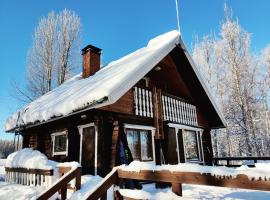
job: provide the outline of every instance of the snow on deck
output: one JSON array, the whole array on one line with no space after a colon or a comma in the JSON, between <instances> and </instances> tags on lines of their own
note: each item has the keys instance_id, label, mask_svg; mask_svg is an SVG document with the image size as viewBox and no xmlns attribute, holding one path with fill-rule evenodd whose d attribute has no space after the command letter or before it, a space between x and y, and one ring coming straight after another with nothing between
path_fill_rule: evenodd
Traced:
<instances>
[{"instance_id":1,"label":"snow on deck","mask_svg":"<svg viewBox=\"0 0 270 200\"><path fill-rule=\"evenodd\" d=\"M63 84L32 102L6 120L5 127L6 131L22 126L39 122L44 122L54 117L65 116L75 111L86 108L94 108L114 103L153 68L157 64L180 42L180 36L178 31L171 31L155 38L149 41L146 47L144 47L118 60L112 62L102 68L92 76L82 79L81 75L78 75L67 81Z\"/></svg>"},{"instance_id":2,"label":"snow on deck","mask_svg":"<svg viewBox=\"0 0 270 200\"><path fill-rule=\"evenodd\" d=\"M155 188L155 184L147 184L143 186L143 190L135 190L121 189L120 192L123 195L130 198L135 198L139 197L139 199L162 200L176 200L181 199L179 200L187 199L191 200L200 199L220 199L233 200L231 199L238 200L252 200L256 199L261 200L266 200L270 199L270 192L265 192L252 190L238 189L227 188L208 186L192 185L182 184L183 193L183 197L176 196L172 191L170 187L166 188L160 189Z\"/></svg>"},{"instance_id":3,"label":"snow on deck","mask_svg":"<svg viewBox=\"0 0 270 200\"><path fill-rule=\"evenodd\" d=\"M158 171L167 170L173 172L197 172L203 174L210 174L213 176L229 176L233 178L237 178L235 177L240 174L247 175L249 179L252 179L259 180L260 178L269 180L270 182L270 163L256 163L254 167L243 166L235 168L230 168L223 166L204 166L196 164L186 163L182 163L175 165L157 165L149 163L136 161L132 161L128 166L124 165L120 166L122 170L127 171L140 172L141 170L145 170Z\"/></svg>"},{"instance_id":4,"label":"snow on deck","mask_svg":"<svg viewBox=\"0 0 270 200\"><path fill-rule=\"evenodd\" d=\"M18 184L13 184L4 182L0 182L0 199L3 200L29 200L36 199L36 196L42 192L45 188L46 187L25 186Z\"/></svg>"}]
</instances>

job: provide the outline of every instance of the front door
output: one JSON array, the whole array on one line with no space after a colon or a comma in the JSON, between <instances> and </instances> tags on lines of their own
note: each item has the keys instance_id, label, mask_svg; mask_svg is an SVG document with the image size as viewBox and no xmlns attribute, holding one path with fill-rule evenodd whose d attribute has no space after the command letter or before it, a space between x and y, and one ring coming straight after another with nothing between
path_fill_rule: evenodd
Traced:
<instances>
[{"instance_id":1,"label":"front door","mask_svg":"<svg viewBox=\"0 0 270 200\"><path fill-rule=\"evenodd\" d=\"M82 170L83 174L91 174L96 175L97 173L97 135L95 127L93 124L88 124L90 125L84 125L79 127L81 137L80 154L80 162L82 166Z\"/></svg>"}]
</instances>

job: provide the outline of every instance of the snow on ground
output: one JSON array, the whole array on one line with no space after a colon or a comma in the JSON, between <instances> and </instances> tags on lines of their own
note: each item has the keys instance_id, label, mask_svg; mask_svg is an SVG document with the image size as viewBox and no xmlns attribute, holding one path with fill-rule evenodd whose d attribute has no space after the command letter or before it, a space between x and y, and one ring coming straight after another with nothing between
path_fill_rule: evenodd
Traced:
<instances>
[{"instance_id":1,"label":"snow on ground","mask_svg":"<svg viewBox=\"0 0 270 200\"><path fill-rule=\"evenodd\" d=\"M243 166L235 168L230 168L223 166L204 166L196 164L188 163L182 163L175 165L157 165L150 163L143 162L137 161L132 161L128 166L122 165L121 168L122 170L129 171L138 172L142 170L147 170L156 171L167 170L173 172L197 172L202 174L206 174L208 173L214 176L229 176L235 178L238 174L242 174L246 175L251 179L259 180L261 178L270 180L270 163L256 163L255 165L256 167L251 168L247 166Z\"/></svg>"},{"instance_id":2,"label":"snow on ground","mask_svg":"<svg viewBox=\"0 0 270 200\"><path fill-rule=\"evenodd\" d=\"M69 199L74 200L79 200L84 198L87 193L88 192L94 188L98 183L102 181L102 178L99 176L85 175L81 177L82 184L81 189L73 193L68 192L70 193L68 195Z\"/></svg>"},{"instance_id":3,"label":"snow on ground","mask_svg":"<svg viewBox=\"0 0 270 200\"><path fill-rule=\"evenodd\" d=\"M0 182L0 200L29 200L36 199L36 197L40 192L46 188L43 187L25 186L17 184L12 184L4 182Z\"/></svg>"},{"instance_id":4,"label":"snow on ground","mask_svg":"<svg viewBox=\"0 0 270 200\"><path fill-rule=\"evenodd\" d=\"M270 192L266 192L253 190L249 190L233 188L213 187L208 186L194 185L183 185L183 195L185 198L196 199L220 199L233 200L231 199L240 200L256 200L254 199L261 200L269 200L270 198Z\"/></svg>"},{"instance_id":5,"label":"snow on ground","mask_svg":"<svg viewBox=\"0 0 270 200\"><path fill-rule=\"evenodd\" d=\"M160 189L156 189L154 184L147 184L143 186L143 191L137 190L133 190L121 189L120 192L121 194L131 198L149 199L162 200L193 199L191 200L198 199L216 199L233 200L231 199L240 200L252 200L256 199L261 200L266 200L270 199L270 192L266 192L251 190L237 189L218 187L194 185L189 185L183 184L183 197L176 196L175 194L171 192L171 188Z\"/></svg>"},{"instance_id":6,"label":"snow on ground","mask_svg":"<svg viewBox=\"0 0 270 200\"><path fill-rule=\"evenodd\" d=\"M6 159L0 159L0 182L5 180L5 167Z\"/></svg>"}]
</instances>

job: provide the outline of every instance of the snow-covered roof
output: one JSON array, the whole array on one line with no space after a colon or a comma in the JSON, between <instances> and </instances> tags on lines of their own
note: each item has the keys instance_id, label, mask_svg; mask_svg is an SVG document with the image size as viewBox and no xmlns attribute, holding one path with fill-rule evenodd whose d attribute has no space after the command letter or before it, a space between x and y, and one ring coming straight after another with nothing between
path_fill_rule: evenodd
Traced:
<instances>
[{"instance_id":1,"label":"snow-covered roof","mask_svg":"<svg viewBox=\"0 0 270 200\"><path fill-rule=\"evenodd\" d=\"M149 41L146 47L144 47L130 54L110 63L105 67L101 68L97 73L87 78L83 79L81 75L77 75L70 79L60 86L35 100L7 119L5 126L5 131L12 131L21 127L39 122L45 122L53 118L62 116L66 116L79 110L96 108L115 103L123 95L143 77L156 65L178 45L182 44L180 35L178 31L174 30L159 36ZM221 119L222 115L217 111L220 115Z\"/></svg>"}]
</instances>

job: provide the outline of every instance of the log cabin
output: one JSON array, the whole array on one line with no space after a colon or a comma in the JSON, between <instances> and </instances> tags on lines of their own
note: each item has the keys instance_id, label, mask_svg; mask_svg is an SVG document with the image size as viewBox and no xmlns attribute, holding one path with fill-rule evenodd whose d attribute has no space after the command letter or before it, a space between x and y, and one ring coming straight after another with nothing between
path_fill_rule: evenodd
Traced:
<instances>
[{"instance_id":1,"label":"log cabin","mask_svg":"<svg viewBox=\"0 0 270 200\"><path fill-rule=\"evenodd\" d=\"M6 132L15 132L21 135L23 139L23 148L31 147L42 152L50 159L61 162L68 161L80 161L84 173L98 174L104 176L115 166L122 164L127 164L133 160L158 164L173 164L189 162L207 165L212 165L211 129L223 128L226 124L224 119L185 46L178 31L170 31L149 41L146 46L107 65L100 67L101 50L93 45L89 45L82 49L82 73L73 77L53 90L35 100L8 118L5 125Z\"/></svg>"}]
</instances>

